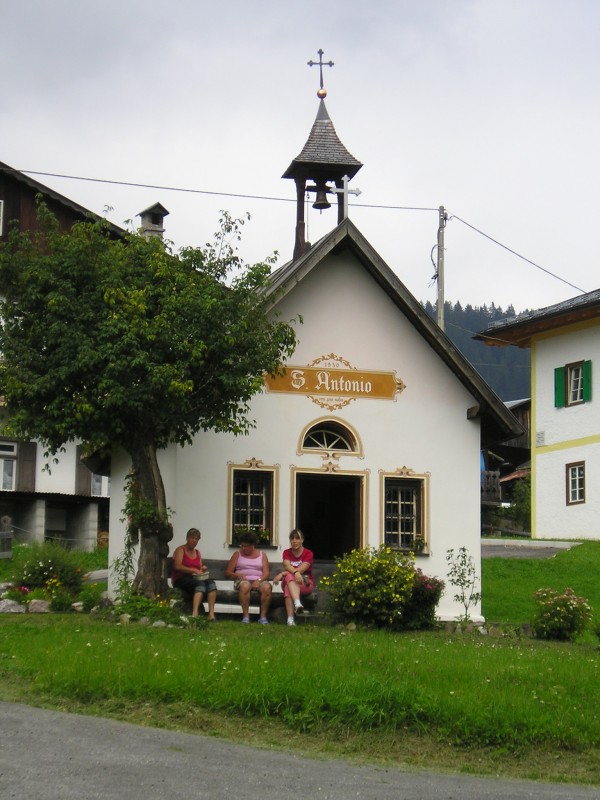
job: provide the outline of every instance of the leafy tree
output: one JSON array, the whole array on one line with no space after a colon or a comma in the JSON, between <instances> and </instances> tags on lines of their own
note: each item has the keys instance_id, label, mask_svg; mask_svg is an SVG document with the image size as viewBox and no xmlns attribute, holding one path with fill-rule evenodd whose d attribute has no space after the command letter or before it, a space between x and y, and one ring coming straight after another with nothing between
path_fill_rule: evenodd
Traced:
<instances>
[{"instance_id":1,"label":"leafy tree","mask_svg":"<svg viewBox=\"0 0 600 800\"><path fill-rule=\"evenodd\" d=\"M54 454L68 441L83 440L91 448L122 447L132 461L127 508L130 532L140 536L140 549L134 590L149 597L162 593L166 587L165 562L172 533L157 451L171 443L188 444L196 432L209 429L241 434L253 424L247 417L249 399L261 389L263 373L275 374L295 347L296 336L290 324L267 316L270 264L244 265L235 252L242 222L224 213L213 242L200 249L186 248L177 254L159 238L128 234L121 240L110 237L105 221L76 223L69 233L60 232L56 218L41 203L38 232L11 232L7 243L0 247L0 284L4 298L0 303L0 393L7 401L11 434L39 440Z\"/></svg>"}]
</instances>

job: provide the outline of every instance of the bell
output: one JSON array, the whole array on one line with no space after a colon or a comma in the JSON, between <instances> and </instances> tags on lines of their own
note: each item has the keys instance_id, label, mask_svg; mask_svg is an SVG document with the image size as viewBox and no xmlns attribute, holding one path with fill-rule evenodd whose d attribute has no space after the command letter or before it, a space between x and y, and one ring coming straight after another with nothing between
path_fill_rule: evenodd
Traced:
<instances>
[{"instance_id":1,"label":"bell","mask_svg":"<svg viewBox=\"0 0 600 800\"><path fill-rule=\"evenodd\" d=\"M312 207L319 210L323 210L332 207L327 198L327 191L324 184L319 185L321 186L317 186L317 190L316 199Z\"/></svg>"}]
</instances>

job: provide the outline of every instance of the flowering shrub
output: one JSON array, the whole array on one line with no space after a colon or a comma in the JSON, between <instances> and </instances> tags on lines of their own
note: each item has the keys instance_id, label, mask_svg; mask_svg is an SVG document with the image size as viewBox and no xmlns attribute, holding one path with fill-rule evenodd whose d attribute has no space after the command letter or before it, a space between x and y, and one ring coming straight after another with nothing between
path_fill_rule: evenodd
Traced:
<instances>
[{"instance_id":1,"label":"flowering shrub","mask_svg":"<svg viewBox=\"0 0 600 800\"><path fill-rule=\"evenodd\" d=\"M332 574L321 579L321 584L329 593L335 615L345 621L356 621L380 627L391 626L399 622L405 605L411 595L415 575L414 564L411 556L395 551L388 547L384 546L378 548L359 549L349 552L337 561L335 570Z\"/></svg>"},{"instance_id":2,"label":"flowering shrub","mask_svg":"<svg viewBox=\"0 0 600 800\"><path fill-rule=\"evenodd\" d=\"M537 610L532 623L533 634L536 638L572 641L583 631L591 619L592 613L590 606L585 598L577 597L571 588L566 588L562 594L550 588L545 588L537 591L534 595L534 599L537 605Z\"/></svg>"},{"instance_id":3,"label":"flowering shrub","mask_svg":"<svg viewBox=\"0 0 600 800\"><path fill-rule=\"evenodd\" d=\"M12 600L22 604L29 602L30 589L26 586L12 585L5 589L1 596L2 599Z\"/></svg>"},{"instance_id":4,"label":"flowering shrub","mask_svg":"<svg viewBox=\"0 0 600 800\"><path fill-rule=\"evenodd\" d=\"M58 545L46 543L33 545L20 551L14 560L15 573L14 577L15 583L26 586L30 589L37 588L46 589L48 582L57 580L64 590L72 595L76 595L81 591L83 576L82 571L77 562L77 551L70 551Z\"/></svg>"},{"instance_id":5,"label":"flowering shrub","mask_svg":"<svg viewBox=\"0 0 600 800\"><path fill-rule=\"evenodd\" d=\"M411 593L403 609L402 614L397 624L401 628L407 630L417 630L435 628L436 618L435 612L445 586L444 580L426 576L421 569L416 569Z\"/></svg>"}]
</instances>

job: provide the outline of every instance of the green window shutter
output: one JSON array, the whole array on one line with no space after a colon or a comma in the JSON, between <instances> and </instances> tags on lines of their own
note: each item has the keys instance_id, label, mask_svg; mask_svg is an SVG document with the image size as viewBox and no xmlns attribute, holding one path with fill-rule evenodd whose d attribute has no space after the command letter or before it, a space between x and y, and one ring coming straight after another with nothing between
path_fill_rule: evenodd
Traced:
<instances>
[{"instance_id":1,"label":"green window shutter","mask_svg":"<svg viewBox=\"0 0 600 800\"><path fill-rule=\"evenodd\" d=\"M559 367L554 370L555 403L555 407L560 408L565 406L565 367Z\"/></svg>"},{"instance_id":2,"label":"green window shutter","mask_svg":"<svg viewBox=\"0 0 600 800\"><path fill-rule=\"evenodd\" d=\"M583 401L590 401L592 396L592 362L588 360L583 362L583 388L582 386Z\"/></svg>"}]
</instances>

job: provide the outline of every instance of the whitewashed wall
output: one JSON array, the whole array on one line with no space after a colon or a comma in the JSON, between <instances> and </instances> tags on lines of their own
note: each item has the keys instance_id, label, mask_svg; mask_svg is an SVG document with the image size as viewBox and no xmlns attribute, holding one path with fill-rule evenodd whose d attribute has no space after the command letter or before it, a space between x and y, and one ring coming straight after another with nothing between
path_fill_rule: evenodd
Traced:
<instances>
[{"instance_id":1,"label":"whitewashed wall","mask_svg":"<svg viewBox=\"0 0 600 800\"><path fill-rule=\"evenodd\" d=\"M394 401L358 399L338 411L328 412L304 396L263 392L252 401L252 417L258 425L250 435L237 438L208 432L197 435L192 447L172 448L161 454L160 461L176 534L173 547L182 542L189 526L198 526L203 532L201 547L204 557L226 559L233 550L227 544L227 463L242 464L253 457L268 465L279 465L280 482L277 512L279 549L268 554L271 562L278 563L290 529L294 524L292 468L322 470L323 460L319 454L298 454L299 436L306 426L326 416L349 424L361 439L365 457L340 455L339 471L366 472L364 544L376 546L383 541L379 471L391 472L405 466L417 473L430 473L430 555L418 557L418 565L428 574L446 578L446 549L467 546L480 572L480 430L478 421L466 421L467 409L475 403L474 399L352 256L330 256L309 275L277 306L284 320L302 315L298 348L289 363L305 365L319 357L333 353L360 369L395 371L407 387ZM122 550L123 525L119 519L125 499L118 490L128 466L124 459L115 459L111 485L111 560ZM453 618L461 611L452 600L453 587L448 587L439 609L442 618Z\"/></svg>"},{"instance_id":2,"label":"whitewashed wall","mask_svg":"<svg viewBox=\"0 0 600 800\"><path fill-rule=\"evenodd\" d=\"M533 395L535 399L532 423L533 505L532 509L533 531L535 537L549 539L600 538L600 408L600 330L597 325L576 327L539 337L533 342L532 353ZM554 408L554 369L581 360L592 360L592 401L571 407ZM566 464L585 460L586 476L586 503L567 506L566 499Z\"/></svg>"}]
</instances>

